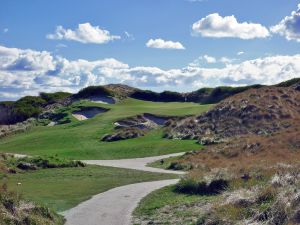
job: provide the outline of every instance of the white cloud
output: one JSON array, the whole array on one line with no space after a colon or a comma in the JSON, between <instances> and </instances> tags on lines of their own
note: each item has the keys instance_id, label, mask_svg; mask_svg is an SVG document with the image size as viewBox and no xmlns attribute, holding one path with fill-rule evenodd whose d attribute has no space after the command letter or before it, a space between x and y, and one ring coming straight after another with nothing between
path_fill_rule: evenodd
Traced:
<instances>
[{"instance_id":1,"label":"white cloud","mask_svg":"<svg viewBox=\"0 0 300 225\"><path fill-rule=\"evenodd\" d=\"M95 85L111 83L122 83L143 88L157 90L161 91L165 89L191 91L201 87L207 86L232 85L234 86L246 84L272 84L293 78L300 73L300 54L289 56L271 56L245 61L241 63L226 63L221 67L213 67L205 68L199 65L189 66L181 68L165 70L157 67L147 67L143 66L131 67L127 64L112 58L90 61L82 59L72 60L57 56L45 51L36 51L29 49L8 48L0 45L0 100L9 99L14 99L26 95L35 95L42 91L50 92L57 91L64 91L75 92L84 87L91 85Z\"/></svg>"},{"instance_id":2,"label":"white cloud","mask_svg":"<svg viewBox=\"0 0 300 225\"><path fill-rule=\"evenodd\" d=\"M120 39L120 36L112 35L111 35L109 31L102 29L98 26L93 26L89 23L82 23L84 24L79 24L77 29L76 30L66 29L61 26L57 26L55 33L46 35L47 39L60 40L70 40L77 41L83 43L103 44L113 40Z\"/></svg>"},{"instance_id":3,"label":"white cloud","mask_svg":"<svg viewBox=\"0 0 300 225\"><path fill-rule=\"evenodd\" d=\"M285 36L287 40L295 40L298 42L300 42L300 5L299 3L297 11L293 11L290 16L287 16L278 23L277 25L273 26L270 28L271 32L281 34L279 35Z\"/></svg>"},{"instance_id":4,"label":"white cloud","mask_svg":"<svg viewBox=\"0 0 300 225\"><path fill-rule=\"evenodd\" d=\"M56 45L56 48L67 48L68 46L64 44L60 43Z\"/></svg>"},{"instance_id":5,"label":"white cloud","mask_svg":"<svg viewBox=\"0 0 300 225\"><path fill-rule=\"evenodd\" d=\"M3 33L6 33L10 30L8 28L4 28L3 31Z\"/></svg>"},{"instance_id":6,"label":"white cloud","mask_svg":"<svg viewBox=\"0 0 300 225\"><path fill-rule=\"evenodd\" d=\"M220 63L221 62L225 64L228 64L233 62L235 59L233 59L226 57L221 57L220 59Z\"/></svg>"},{"instance_id":7,"label":"white cloud","mask_svg":"<svg viewBox=\"0 0 300 225\"><path fill-rule=\"evenodd\" d=\"M185 49L185 48L180 42L166 41L162 39L150 39L146 44L146 46L150 48L167 49Z\"/></svg>"},{"instance_id":8,"label":"white cloud","mask_svg":"<svg viewBox=\"0 0 300 225\"><path fill-rule=\"evenodd\" d=\"M194 23L192 26L193 34L196 35L200 35L204 37L225 38L230 38L228 37L235 38L245 39L264 38L270 36L268 29L260 24L244 22L240 24L234 16L230 16L222 17L218 13L214 13L207 16Z\"/></svg>"},{"instance_id":9,"label":"white cloud","mask_svg":"<svg viewBox=\"0 0 300 225\"><path fill-rule=\"evenodd\" d=\"M239 56L245 54L245 52L243 51L239 51L241 52L237 52L238 57Z\"/></svg>"},{"instance_id":10,"label":"white cloud","mask_svg":"<svg viewBox=\"0 0 300 225\"><path fill-rule=\"evenodd\" d=\"M213 56L204 55L203 58L207 63L216 63L217 62L216 58L212 57Z\"/></svg>"}]
</instances>

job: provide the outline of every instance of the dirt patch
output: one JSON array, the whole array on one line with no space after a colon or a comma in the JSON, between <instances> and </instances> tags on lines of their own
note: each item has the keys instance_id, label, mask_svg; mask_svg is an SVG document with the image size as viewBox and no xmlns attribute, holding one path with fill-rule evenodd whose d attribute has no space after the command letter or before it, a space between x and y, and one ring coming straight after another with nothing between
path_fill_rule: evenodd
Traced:
<instances>
[{"instance_id":1,"label":"dirt patch","mask_svg":"<svg viewBox=\"0 0 300 225\"><path fill-rule=\"evenodd\" d=\"M109 110L104 108L98 107L82 107L81 109L73 112L72 114L76 119L80 120L80 121L89 119L95 117L97 115L108 111Z\"/></svg>"}]
</instances>

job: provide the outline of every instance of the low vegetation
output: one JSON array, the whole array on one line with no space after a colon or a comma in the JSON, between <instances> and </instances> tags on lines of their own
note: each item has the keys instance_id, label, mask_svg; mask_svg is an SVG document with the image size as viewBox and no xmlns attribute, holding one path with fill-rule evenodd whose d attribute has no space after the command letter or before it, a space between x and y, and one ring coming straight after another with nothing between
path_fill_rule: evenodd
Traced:
<instances>
[{"instance_id":1,"label":"low vegetation","mask_svg":"<svg viewBox=\"0 0 300 225\"><path fill-rule=\"evenodd\" d=\"M61 92L49 93L41 92L39 96L47 102L47 104L53 104L70 97L72 96L72 94L67 92Z\"/></svg>"},{"instance_id":2,"label":"low vegetation","mask_svg":"<svg viewBox=\"0 0 300 225\"><path fill-rule=\"evenodd\" d=\"M52 225L63 225L65 221L63 217L57 214L53 211L46 207L38 205L28 201L22 199L18 193L12 192L8 192L4 184L0 191L0 225L11 225L15 224L22 225L31 225L35 224Z\"/></svg>"},{"instance_id":3,"label":"low vegetation","mask_svg":"<svg viewBox=\"0 0 300 225\"><path fill-rule=\"evenodd\" d=\"M214 195L219 194L223 191L228 187L228 181L227 181L223 179L215 179L208 182L203 180L198 180L191 178L187 177L189 178L184 178L180 180L180 181L176 186L175 191L179 192L180 193L192 194L203 195Z\"/></svg>"},{"instance_id":4,"label":"low vegetation","mask_svg":"<svg viewBox=\"0 0 300 225\"><path fill-rule=\"evenodd\" d=\"M101 140L107 142L111 142L130 139L141 137L144 136L146 132L143 130L138 128L132 127L128 127L130 128L123 128L116 131L112 134L107 134L103 136Z\"/></svg>"},{"instance_id":5,"label":"low vegetation","mask_svg":"<svg viewBox=\"0 0 300 225\"><path fill-rule=\"evenodd\" d=\"M139 203L138 207L134 210L133 224L137 225L146 224L164 224L168 225L175 224L195 224L195 221L197 221L200 215L206 211L209 205L218 200L219 196L217 195L212 195L208 196L204 195L194 195L182 193L175 192L176 187L172 185L153 192L147 196Z\"/></svg>"},{"instance_id":6,"label":"low vegetation","mask_svg":"<svg viewBox=\"0 0 300 225\"><path fill-rule=\"evenodd\" d=\"M79 91L77 94L73 95L73 97L77 99L82 99L97 96L113 96L113 93L109 90L106 88L102 86L89 86Z\"/></svg>"}]
</instances>

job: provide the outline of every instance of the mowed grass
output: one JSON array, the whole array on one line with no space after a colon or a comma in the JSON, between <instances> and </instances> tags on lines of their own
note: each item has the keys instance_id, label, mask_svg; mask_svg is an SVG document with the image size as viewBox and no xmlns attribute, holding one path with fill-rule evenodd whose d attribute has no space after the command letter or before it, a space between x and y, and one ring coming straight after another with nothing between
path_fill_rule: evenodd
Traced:
<instances>
[{"instance_id":1,"label":"mowed grass","mask_svg":"<svg viewBox=\"0 0 300 225\"><path fill-rule=\"evenodd\" d=\"M94 195L108 190L112 188L128 184L150 181L177 178L177 175L146 172L126 169L95 166L86 166L88 167L80 168L46 169L20 174L9 175L7 182L9 190L15 191L27 199L31 200L49 207L57 211L63 211L73 207ZM21 186L16 184L21 183Z\"/></svg>"},{"instance_id":2,"label":"mowed grass","mask_svg":"<svg viewBox=\"0 0 300 225\"><path fill-rule=\"evenodd\" d=\"M212 105L202 105L194 103L163 103L143 101L132 99L126 99L114 105L100 104L83 101L65 109L64 112L68 113L68 117L71 121L71 123L52 127L38 126L27 132L0 139L0 152L5 152L20 153L32 155L54 155L71 159L114 159L142 157L166 154L200 149L202 147L191 140L170 140L162 138L163 133L162 129L154 130L143 137L133 139L108 143L99 141L104 134L113 132L114 127L113 123L119 119L143 113L151 113L161 115L168 115L179 116L199 114L209 109ZM85 121L77 121L70 113L80 105L83 106L100 106L111 110Z\"/></svg>"}]
</instances>

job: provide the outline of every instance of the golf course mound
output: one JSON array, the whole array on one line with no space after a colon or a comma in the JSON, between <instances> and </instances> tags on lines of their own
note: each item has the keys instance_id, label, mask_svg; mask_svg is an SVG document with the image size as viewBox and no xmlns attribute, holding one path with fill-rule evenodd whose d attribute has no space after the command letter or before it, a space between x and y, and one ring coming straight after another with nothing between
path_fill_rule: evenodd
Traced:
<instances>
[{"instance_id":1,"label":"golf course mound","mask_svg":"<svg viewBox=\"0 0 300 225\"><path fill-rule=\"evenodd\" d=\"M97 115L108 111L109 110L104 108L98 107L83 107L78 110L74 111L73 111L72 115L78 120L83 121L81 120L86 120L95 117Z\"/></svg>"}]
</instances>

